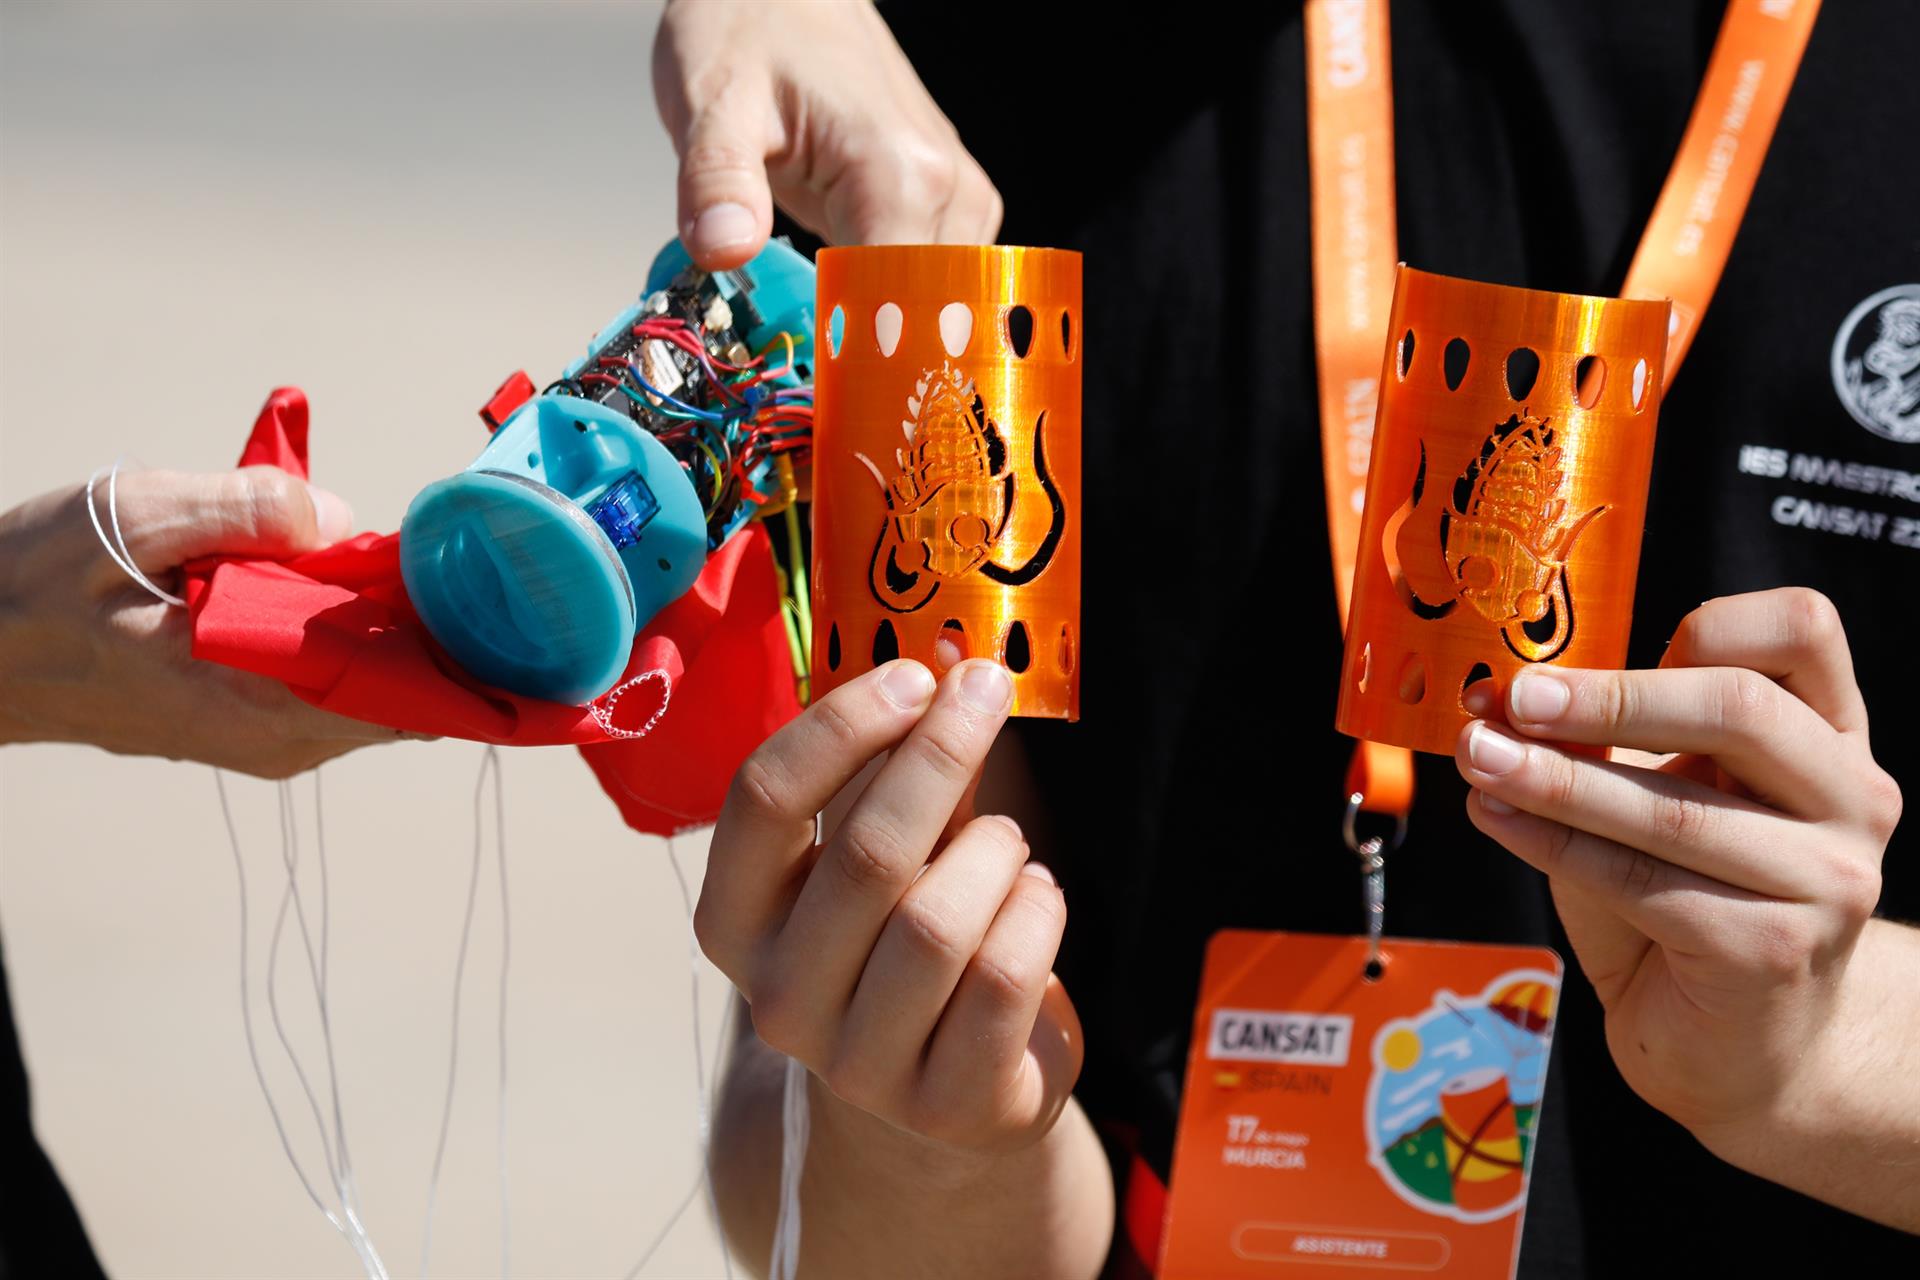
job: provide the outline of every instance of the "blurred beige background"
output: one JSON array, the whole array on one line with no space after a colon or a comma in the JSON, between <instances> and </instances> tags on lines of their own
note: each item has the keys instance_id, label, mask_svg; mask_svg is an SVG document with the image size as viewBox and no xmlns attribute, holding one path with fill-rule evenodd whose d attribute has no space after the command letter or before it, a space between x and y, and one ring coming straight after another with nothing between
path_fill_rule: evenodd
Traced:
<instances>
[{"instance_id":1,"label":"blurred beige background","mask_svg":"<svg viewBox=\"0 0 1920 1280\"><path fill-rule=\"evenodd\" d=\"M149 465L209 469L230 465L267 390L295 382L313 399L315 478L351 499L362 528L391 530L421 484L466 465L483 440L474 411L513 368L548 377L630 296L673 225L673 168L647 83L655 4L203 3L45 4L0 4L0 506L78 479L123 451ZM353 1255L306 1201L278 1146L248 1064L239 1020L236 881L209 769L60 747L0 750L0 922L43 1139L75 1194L108 1270L118 1276L356 1276ZM512 922L510 1160L513 1270L522 1275L624 1275L694 1182L697 1167L686 925L663 843L628 833L571 750L510 752L505 773ZM343 1102L367 1220L395 1276L415 1273L446 1064L452 969L472 850L477 745L450 741L365 752L323 770L332 890L332 999ZM488 861L465 990L461 1079L435 1236L435 1275L498 1274L493 1077L499 918ZM262 1052L298 1150L317 1169L315 1131L267 1022L261 986L280 852L273 786L230 780L251 887L253 996ZM720 1257L702 1200L667 1239L646 1276L718 1276ZM298 950L282 955L282 1002L311 1069L319 1050ZM725 986L709 968L702 976L709 1055ZM295 783L311 858L312 781ZM697 878L705 838L676 842Z\"/></svg>"}]
</instances>

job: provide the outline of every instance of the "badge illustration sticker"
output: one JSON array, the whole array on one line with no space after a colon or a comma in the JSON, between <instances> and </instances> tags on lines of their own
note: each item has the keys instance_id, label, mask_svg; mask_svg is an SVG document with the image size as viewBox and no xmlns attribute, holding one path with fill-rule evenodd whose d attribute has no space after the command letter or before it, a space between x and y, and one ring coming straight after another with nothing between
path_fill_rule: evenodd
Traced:
<instances>
[{"instance_id":1,"label":"badge illustration sticker","mask_svg":"<svg viewBox=\"0 0 1920 1280\"><path fill-rule=\"evenodd\" d=\"M1557 979L1541 970L1519 970L1499 976L1480 995L1463 998L1441 989L1429 1008L1415 1018L1390 1021L1375 1036L1366 1108L1369 1158L1396 1195L1414 1208L1466 1222L1489 1222L1517 1211L1524 1199L1525 1172L1543 1087L1558 989Z\"/></svg>"}]
</instances>

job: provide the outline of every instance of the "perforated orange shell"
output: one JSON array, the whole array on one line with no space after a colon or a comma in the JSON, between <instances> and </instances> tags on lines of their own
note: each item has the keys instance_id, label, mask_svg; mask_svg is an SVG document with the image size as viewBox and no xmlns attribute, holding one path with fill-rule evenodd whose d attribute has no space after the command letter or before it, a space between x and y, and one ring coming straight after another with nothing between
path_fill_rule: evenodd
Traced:
<instances>
[{"instance_id":1,"label":"perforated orange shell","mask_svg":"<svg viewBox=\"0 0 1920 1280\"><path fill-rule=\"evenodd\" d=\"M1466 684L1490 677L1499 689L1530 663L1617 669L1625 661L1668 333L1669 303L1556 294L1453 279L1400 267L1396 282L1360 537L1337 720L1345 734L1422 751L1450 754L1469 716L1460 702Z\"/></svg>"},{"instance_id":2,"label":"perforated orange shell","mask_svg":"<svg viewBox=\"0 0 1920 1280\"><path fill-rule=\"evenodd\" d=\"M1079 718L1081 516L1081 257L1074 252L1018 247L878 246L825 249L818 256L817 316L826 349L816 367L813 472L813 686L816 696L898 654L940 669L942 654L1000 659L1014 675L1014 715Z\"/></svg>"}]
</instances>

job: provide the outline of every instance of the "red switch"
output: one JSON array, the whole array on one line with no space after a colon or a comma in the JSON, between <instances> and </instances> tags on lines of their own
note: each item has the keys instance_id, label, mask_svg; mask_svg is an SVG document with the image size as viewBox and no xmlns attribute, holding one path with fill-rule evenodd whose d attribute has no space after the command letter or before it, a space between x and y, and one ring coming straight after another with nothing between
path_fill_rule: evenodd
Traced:
<instances>
[{"instance_id":1,"label":"red switch","mask_svg":"<svg viewBox=\"0 0 1920 1280\"><path fill-rule=\"evenodd\" d=\"M519 408L534 396L536 391L535 385L525 371L516 371L505 380L480 412L480 416L490 432L495 431Z\"/></svg>"}]
</instances>

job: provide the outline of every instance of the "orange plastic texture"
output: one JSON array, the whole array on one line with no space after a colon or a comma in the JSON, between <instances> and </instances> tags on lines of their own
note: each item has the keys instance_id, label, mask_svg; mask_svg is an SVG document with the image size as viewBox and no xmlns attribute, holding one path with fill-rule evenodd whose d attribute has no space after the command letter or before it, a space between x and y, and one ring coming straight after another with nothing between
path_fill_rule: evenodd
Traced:
<instances>
[{"instance_id":1,"label":"orange plastic texture","mask_svg":"<svg viewBox=\"0 0 1920 1280\"><path fill-rule=\"evenodd\" d=\"M1515 673L1533 663L1615 669L1625 662L1670 315L1669 302L1592 298L1458 280L1401 267L1396 280L1336 723L1343 734L1448 755L1469 718L1460 701L1466 684L1486 675L1502 690ZM1537 375L1526 385L1527 360L1537 356Z\"/></svg>"},{"instance_id":2,"label":"orange plastic texture","mask_svg":"<svg viewBox=\"0 0 1920 1280\"><path fill-rule=\"evenodd\" d=\"M877 246L825 249L818 256L817 326L825 348L816 366L813 471L813 688L816 697L898 653L942 669L942 655L998 658L1013 674L1015 715L1079 718L1081 534L1081 258L1076 252L1019 247Z\"/></svg>"}]
</instances>

